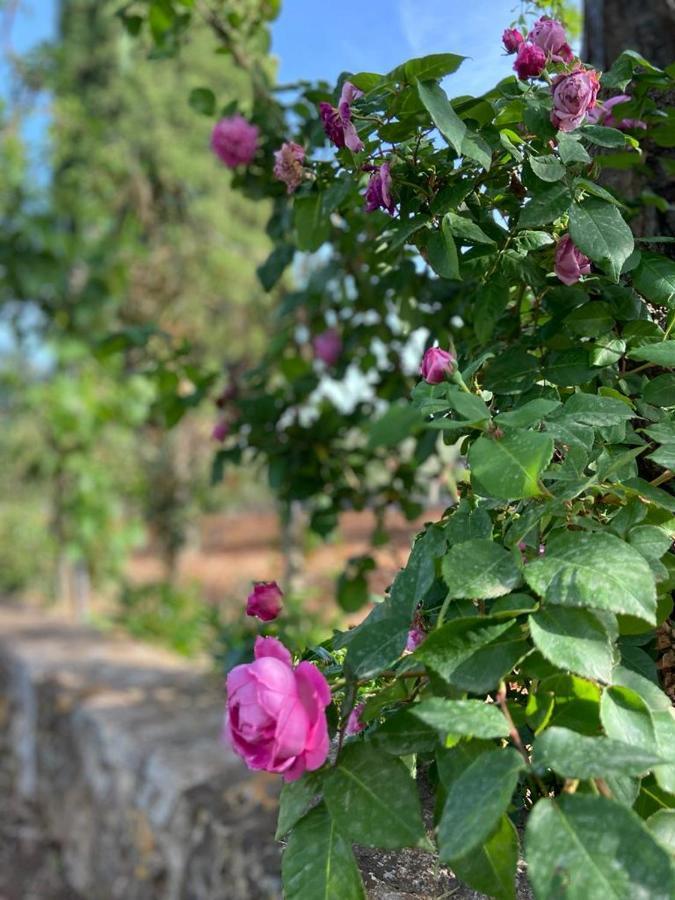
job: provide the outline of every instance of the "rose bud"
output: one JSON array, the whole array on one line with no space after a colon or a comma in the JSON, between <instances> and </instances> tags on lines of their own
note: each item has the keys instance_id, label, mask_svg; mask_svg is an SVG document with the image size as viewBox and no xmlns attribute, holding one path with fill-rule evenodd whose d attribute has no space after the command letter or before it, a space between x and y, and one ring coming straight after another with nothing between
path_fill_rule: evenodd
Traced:
<instances>
[{"instance_id":1,"label":"rose bud","mask_svg":"<svg viewBox=\"0 0 675 900\"><path fill-rule=\"evenodd\" d=\"M256 582L252 591L247 598L246 615L256 617L263 621L271 621L277 618L281 611L283 594L275 580L271 582Z\"/></svg>"},{"instance_id":2,"label":"rose bud","mask_svg":"<svg viewBox=\"0 0 675 900\"><path fill-rule=\"evenodd\" d=\"M360 717L365 705L364 703L358 703L352 710L348 718L345 733L348 736L352 736L361 732L365 729L366 725L362 722Z\"/></svg>"},{"instance_id":3,"label":"rose bud","mask_svg":"<svg viewBox=\"0 0 675 900\"><path fill-rule=\"evenodd\" d=\"M554 271L556 275L564 284L569 286L577 283L582 275L588 275L591 271L590 260L573 243L570 236L566 234L560 240L556 249Z\"/></svg>"},{"instance_id":4,"label":"rose bud","mask_svg":"<svg viewBox=\"0 0 675 900\"><path fill-rule=\"evenodd\" d=\"M533 44L527 43L522 43L518 49L517 56L513 67L516 72L519 79L524 80L531 77L537 77L542 73L546 66L546 54L541 48Z\"/></svg>"},{"instance_id":5,"label":"rose bud","mask_svg":"<svg viewBox=\"0 0 675 900\"><path fill-rule=\"evenodd\" d=\"M503 33L502 38L502 42L505 49L508 54L516 53L520 45L524 42L524 38L521 32L514 28L507 28Z\"/></svg>"},{"instance_id":6,"label":"rose bud","mask_svg":"<svg viewBox=\"0 0 675 900\"><path fill-rule=\"evenodd\" d=\"M313 344L314 356L329 366L335 365L338 361L340 357L342 349L342 341L339 332L335 328L330 328L318 335L313 340Z\"/></svg>"},{"instance_id":7,"label":"rose bud","mask_svg":"<svg viewBox=\"0 0 675 900\"><path fill-rule=\"evenodd\" d=\"M442 382L455 371L456 364L456 360L453 354L438 347L432 347L427 350L422 361L420 369L420 373L426 382L430 384L437 384Z\"/></svg>"}]
</instances>

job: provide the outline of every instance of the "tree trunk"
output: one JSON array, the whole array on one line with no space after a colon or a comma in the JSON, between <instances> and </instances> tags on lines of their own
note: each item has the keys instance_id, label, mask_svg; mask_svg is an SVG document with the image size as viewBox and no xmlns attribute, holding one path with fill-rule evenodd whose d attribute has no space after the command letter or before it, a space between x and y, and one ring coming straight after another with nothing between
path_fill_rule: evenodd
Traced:
<instances>
[{"instance_id":1,"label":"tree trunk","mask_svg":"<svg viewBox=\"0 0 675 900\"><path fill-rule=\"evenodd\" d=\"M675 62L675 0L584 0L583 58L594 67L603 71L609 69L621 52L628 49L636 51L657 67L664 68ZM605 170L602 181L618 194L637 204L636 213L630 223L635 234L642 237L660 235L671 237L675 235L675 182L666 166L675 159L675 149L655 147L647 140L642 142L645 155L643 164L626 170ZM641 205L640 198L645 190L665 199L669 204L669 210L660 210L654 205ZM675 103L675 95L659 92L658 97L659 106L665 107Z\"/></svg>"},{"instance_id":2,"label":"tree trunk","mask_svg":"<svg viewBox=\"0 0 675 900\"><path fill-rule=\"evenodd\" d=\"M624 49L635 50L656 66L664 68L675 61L675 0L585 0L584 13L583 58L599 70L607 70Z\"/></svg>"}]
</instances>

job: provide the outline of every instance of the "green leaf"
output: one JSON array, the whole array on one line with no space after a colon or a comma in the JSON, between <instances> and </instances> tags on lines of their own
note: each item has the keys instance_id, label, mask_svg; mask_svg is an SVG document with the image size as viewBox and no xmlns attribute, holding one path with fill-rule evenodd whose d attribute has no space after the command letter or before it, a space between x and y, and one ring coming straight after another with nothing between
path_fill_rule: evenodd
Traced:
<instances>
[{"instance_id":1,"label":"green leaf","mask_svg":"<svg viewBox=\"0 0 675 900\"><path fill-rule=\"evenodd\" d=\"M453 147L457 154L461 155L463 142L467 131L467 127L454 110L442 88L436 82L417 80L417 89L420 99L430 115L434 124L449 144Z\"/></svg>"},{"instance_id":2,"label":"green leaf","mask_svg":"<svg viewBox=\"0 0 675 900\"><path fill-rule=\"evenodd\" d=\"M483 539L472 539L454 545L443 559L442 568L443 576L449 590L449 597L456 598L482 599L496 597L509 593L522 583L522 577L511 553L495 542Z\"/></svg>"},{"instance_id":3,"label":"green leaf","mask_svg":"<svg viewBox=\"0 0 675 900\"><path fill-rule=\"evenodd\" d=\"M441 698L432 698L413 705L411 709L412 714L435 729L444 737L448 735L457 735L482 738L490 738L509 737L509 727L504 716L496 705L477 700L448 700Z\"/></svg>"},{"instance_id":4,"label":"green leaf","mask_svg":"<svg viewBox=\"0 0 675 900\"><path fill-rule=\"evenodd\" d=\"M322 206L322 195L317 193L307 196L297 197L294 202L294 220L297 248L305 252L315 252L328 238L330 234L330 218L324 214Z\"/></svg>"},{"instance_id":5,"label":"green leaf","mask_svg":"<svg viewBox=\"0 0 675 900\"><path fill-rule=\"evenodd\" d=\"M530 815L525 840L529 879L537 897L571 900L670 900L674 889L672 869L667 854L652 837L644 824L634 812L615 801L603 797L574 794L553 799L541 798Z\"/></svg>"},{"instance_id":6,"label":"green leaf","mask_svg":"<svg viewBox=\"0 0 675 900\"><path fill-rule=\"evenodd\" d=\"M673 856L675 856L675 810L659 810L650 816L646 823L650 831L661 845Z\"/></svg>"},{"instance_id":7,"label":"green leaf","mask_svg":"<svg viewBox=\"0 0 675 900\"><path fill-rule=\"evenodd\" d=\"M433 631L415 653L416 657L433 670L446 682L460 689L479 694L495 688L503 677L526 656L530 649L529 643L524 637L518 624L510 620L495 622L475 617L456 619Z\"/></svg>"},{"instance_id":8,"label":"green leaf","mask_svg":"<svg viewBox=\"0 0 675 900\"><path fill-rule=\"evenodd\" d=\"M660 254L643 252L638 267L630 274L636 290L651 302L672 307L675 306L675 262Z\"/></svg>"},{"instance_id":9,"label":"green leaf","mask_svg":"<svg viewBox=\"0 0 675 900\"><path fill-rule=\"evenodd\" d=\"M500 413L495 417L495 421L501 426L516 427L527 427L536 424L562 406L560 401L542 398L538 398L527 402L518 408L506 412Z\"/></svg>"},{"instance_id":10,"label":"green leaf","mask_svg":"<svg viewBox=\"0 0 675 900\"><path fill-rule=\"evenodd\" d=\"M614 62L610 69L602 74L601 82L603 87L616 89L620 92L624 90L633 77L636 69L642 69L652 73L658 73L662 72L634 50L624 50Z\"/></svg>"},{"instance_id":11,"label":"green leaf","mask_svg":"<svg viewBox=\"0 0 675 900\"><path fill-rule=\"evenodd\" d=\"M259 279L265 291L269 292L277 284L286 268L293 259L295 248L289 244L280 244L274 249L265 262L260 265L256 271Z\"/></svg>"},{"instance_id":12,"label":"green leaf","mask_svg":"<svg viewBox=\"0 0 675 900\"><path fill-rule=\"evenodd\" d=\"M519 348L511 348L492 361L486 373L485 384L486 388L499 394L515 394L522 393L530 388L539 376L540 372L539 359Z\"/></svg>"},{"instance_id":13,"label":"green leaf","mask_svg":"<svg viewBox=\"0 0 675 900\"><path fill-rule=\"evenodd\" d=\"M670 340L657 343L648 344L629 351L628 356L632 359L643 360L656 363L663 366L670 367L675 367L675 340Z\"/></svg>"},{"instance_id":14,"label":"green leaf","mask_svg":"<svg viewBox=\"0 0 675 900\"><path fill-rule=\"evenodd\" d=\"M472 485L479 494L504 499L521 499L538 496L543 493L539 480L541 474L551 461L555 443L550 435L537 432L520 431L506 435L499 439L481 437L472 444L468 456Z\"/></svg>"},{"instance_id":15,"label":"green leaf","mask_svg":"<svg viewBox=\"0 0 675 900\"><path fill-rule=\"evenodd\" d=\"M216 106L216 97L212 90L202 87L193 89L190 93L188 101L190 106L196 111L207 116L213 116Z\"/></svg>"},{"instance_id":16,"label":"green leaf","mask_svg":"<svg viewBox=\"0 0 675 900\"><path fill-rule=\"evenodd\" d=\"M395 447L421 427L423 420L418 409L405 402L401 401L392 405L377 419L368 425L368 446L372 449L380 447Z\"/></svg>"},{"instance_id":17,"label":"green leaf","mask_svg":"<svg viewBox=\"0 0 675 900\"><path fill-rule=\"evenodd\" d=\"M386 721L375 731L370 734L368 740L376 747L386 753L398 756L404 756L412 754L433 751L438 745L439 741L436 731L428 725L416 718L412 708L401 710L387 717Z\"/></svg>"},{"instance_id":18,"label":"green leaf","mask_svg":"<svg viewBox=\"0 0 675 900\"><path fill-rule=\"evenodd\" d=\"M458 254L451 230L444 217L440 229L431 230L427 243L428 262L436 274L443 278L450 280L460 280Z\"/></svg>"},{"instance_id":19,"label":"green leaf","mask_svg":"<svg viewBox=\"0 0 675 900\"><path fill-rule=\"evenodd\" d=\"M628 535L628 541L634 547L647 559L651 559L658 560L669 550L673 542L673 532L661 527L650 525L640 525L631 529Z\"/></svg>"},{"instance_id":20,"label":"green leaf","mask_svg":"<svg viewBox=\"0 0 675 900\"><path fill-rule=\"evenodd\" d=\"M529 228L549 224L566 213L572 200L571 194L565 184L557 183L536 194L522 209L518 222L518 229Z\"/></svg>"},{"instance_id":21,"label":"green leaf","mask_svg":"<svg viewBox=\"0 0 675 900\"><path fill-rule=\"evenodd\" d=\"M560 777L586 780L605 777L609 775L641 776L663 761L654 753L627 743L605 737L589 737L566 728L550 727L534 742L533 764L541 772L546 769L553 769Z\"/></svg>"},{"instance_id":22,"label":"green leaf","mask_svg":"<svg viewBox=\"0 0 675 900\"><path fill-rule=\"evenodd\" d=\"M379 619L369 623L357 633L349 643L345 666L351 678L355 680L373 677L397 660L404 649L412 615L404 613L384 615Z\"/></svg>"},{"instance_id":23,"label":"green leaf","mask_svg":"<svg viewBox=\"0 0 675 900\"><path fill-rule=\"evenodd\" d=\"M322 803L302 819L293 832L282 858L282 874L285 900L365 900L365 893L358 868L349 842L342 836Z\"/></svg>"},{"instance_id":24,"label":"green leaf","mask_svg":"<svg viewBox=\"0 0 675 900\"><path fill-rule=\"evenodd\" d=\"M320 791L322 776L316 773L307 772L299 780L284 783L280 795L278 819L275 839L279 840L283 838L305 814Z\"/></svg>"},{"instance_id":25,"label":"green leaf","mask_svg":"<svg viewBox=\"0 0 675 900\"><path fill-rule=\"evenodd\" d=\"M587 163L591 163L591 158L587 151L578 138L560 131L557 136L558 144L558 148L562 162L567 165L576 162Z\"/></svg>"},{"instance_id":26,"label":"green leaf","mask_svg":"<svg viewBox=\"0 0 675 900\"><path fill-rule=\"evenodd\" d=\"M634 615L651 624L655 624L656 606L656 592L654 578L646 560L628 544L613 535L605 533L568 532L553 536L547 545L545 556L532 561L524 569L525 578L530 587L550 604L575 607L587 607Z\"/></svg>"},{"instance_id":27,"label":"green leaf","mask_svg":"<svg viewBox=\"0 0 675 900\"><path fill-rule=\"evenodd\" d=\"M612 641L601 623L589 610L551 606L547 606L529 617L529 627L535 645L545 658L558 667L588 678L605 682L610 682L615 659Z\"/></svg>"},{"instance_id":28,"label":"green leaf","mask_svg":"<svg viewBox=\"0 0 675 900\"><path fill-rule=\"evenodd\" d=\"M567 401L555 418L570 418L576 423L598 427L616 425L620 424L632 418L634 414L630 406L624 402L615 398L599 396L594 394L575 393Z\"/></svg>"},{"instance_id":29,"label":"green leaf","mask_svg":"<svg viewBox=\"0 0 675 900\"><path fill-rule=\"evenodd\" d=\"M464 239L472 243L493 245L496 242L491 238L471 219L463 215L459 215L453 212L447 212L442 220L447 223L453 235L461 239Z\"/></svg>"},{"instance_id":30,"label":"green leaf","mask_svg":"<svg viewBox=\"0 0 675 900\"><path fill-rule=\"evenodd\" d=\"M583 138L596 145L608 148L623 148L626 142L626 137L624 133L617 129L605 126L586 124L581 129L581 134Z\"/></svg>"},{"instance_id":31,"label":"green leaf","mask_svg":"<svg viewBox=\"0 0 675 900\"><path fill-rule=\"evenodd\" d=\"M355 743L343 749L333 769L326 778L324 786L325 801L331 816L341 833L352 840L361 844L389 849L410 846L427 846L428 842L422 821L420 804L416 786L404 764L400 760L386 756L367 743Z\"/></svg>"},{"instance_id":32,"label":"green leaf","mask_svg":"<svg viewBox=\"0 0 675 900\"><path fill-rule=\"evenodd\" d=\"M581 204L574 203L570 209L569 230L570 236L576 247L611 276L617 282L623 265L633 251L634 243L632 232L615 206L595 198L589 198Z\"/></svg>"},{"instance_id":33,"label":"green leaf","mask_svg":"<svg viewBox=\"0 0 675 900\"><path fill-rule=\"evenodd\" d=\"M667 408L675 407L675 373L665 373L650 380L644 389L643 394L644 400L652 405Z\"/></svg>"},{"instance_id":34,"label":"green leaf","mask_svg":"<svg viewBox=\"0 0 675 900\"><path fill-rule=\"evenodd\" d=\"M500 818L497 828L483 843L461 858L450 860L451 869L457 877L474 889L498 900L516 900L516 875L519 852L517 830L506 814Z\"/></svg>"},{"instance_id":35,"label":"green leaf","mask_svg":"<svg viewBox=\"0 0 675 900\"><path fill-rule=\"evenodd\" d=\"M481 398L474 394L467 393L457 388L452 387L447 391L448 402L453 409L463 418L471 422L482 422L490 419L491 415L487 406Z\"/></svg>"},{"instance_id":36,"label":"green leaf","mask_svg":"<svg viewBox=\"0 0 675 900\"><path fill-rule=\"evenodd\" d=\"M675 723L672 710L651 710L644 699L632 689L614 686L605 690L601 702L601 718L603 726L608 735L655 753L664 758L667 762L654 768L654 776L662 789L675 794Z\"/></svg>"},{"instance_id":37,"label":"green leaf","mask_svg":"<svg viewBox=\"0 0 675 900\"><path fill-rule=\"evenodd\" d=\"M534 156L529 157L529 163L535 175L542 180L548 182L556 182L563 178L565 174L565 167L555 156L550 155L536 157Z\"/></svg>"},{"instance_id":38,"label":"green leaf","mask_svg":"<svg viewBox=\"0 0 675 900\"><path fill-rule=\"evenodd\" d=\"M439 854L442 861L448 861L462 857L486 841L509 806L521 772L524 766L522 757L514 748L506 748L483 753L458 776L449 789L438 829Z\"/></svg>"},{"instance_id":39,"label":"green leaf","mask_svg":"<svg viewBox=\"0 0 675 900\"><path fill-rule=\"evenodd\" d=\"M412 59L397 67L386 76L388 81L404 81L410 84L414 84L416 80L423 81L432 81L453 73L457 70L466 57L448 53L440 53Z\"/></svg>"}]
</instances>

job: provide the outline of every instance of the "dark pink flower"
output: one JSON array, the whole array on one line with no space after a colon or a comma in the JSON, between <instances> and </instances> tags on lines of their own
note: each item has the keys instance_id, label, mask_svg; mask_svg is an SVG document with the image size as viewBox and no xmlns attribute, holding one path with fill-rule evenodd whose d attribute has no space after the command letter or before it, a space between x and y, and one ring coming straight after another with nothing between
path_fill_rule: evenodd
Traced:
<instances>
[{"instance_id":1,"label":"dark pink flower","mask_svg":"<svg viewBox=\"0 0 675 900\"><path fill-rule=\"evenodd\" d=\"M259 618L263 621L271 621L277 618L281 611L283 594L276 581L269 582L256 582L247 599L246 615Z\"/></svg>"},{"instance_id":2,"label":"dark pink flower","mask_svg":"<svg viewBox=\"0 0 675 900\"><path fill-rule=\"evenodd\" d=\"M405 650L409 652L414 652L417 648L426 638L426 633L419 626L415 626L408 631Z\"/></svg>"},{"instance_id":3,"label":"dark pink flower","mask_svg":"<svg viewBox=\"0 0 675 900\"><path fill-rule=\"evenodd\" d=\"M275 177L286 184L288 194L293 193L302 182L304 175L303 163L305 156L305 151L303 147L293 142L286 142L274 153L275 161L273 172Z\"/></svg>"},{"instance_id":4,"label":"dark pink flower","mask_svg":"<svg viewBox=\"0 0 675 900\"><path fill-rule=\"evenodd\" d=\"M611 112L614 106L628 102L632 99L629 95L621 94L600 102L592 109L588 111L587 118L588 122L592 124L600 124L609 127L613 127L622 130L634 128L647 129L647 124L641 120L625 118L617 120Z\"/></svg>"},{"instance_id":5,"label":"dark pink flower","mask_svg":"<svg viewBox=\"0 0 675 900\"><path fill-rule=\"evenodd\" d=\"M319 103L319 110L325 133L334 144L339 148L347 147L354 152L360 152L363 148L363 144L358 135L351 119L351 104L364 94L349 82L345 82L342 89L337 109L330 104L325 102Z\"/></svg>"},{"instance_id":6,"label":"dark pink flower","mask_svg":"<svg viewBox=\"0 0 675 900\"><path fill-rule=\"evenodd\" d=\"M360 717L365 705L364 703L358 703L352 710L348 718L345 730L345 734L349 736L355 735L361 732L365 729L366 725L362 722Z\"/></svg>"},{"instance_id":7,"label":"dark pink flower","mask_svg":"<svg viewBox=\"0 0 675 900\"><path fill-rule=\"evenodd\" d=\"M570 132L576 129L583 121L586 115L596 104L597 94L600 86L598 72L580 66L568 74L560 74L553 79L552 88L553 108L551 112L551 123L562 132Z\"/></svg>"},{"instance_id":8,"label":"dark pink flower","mask_svg":"<svg viewBox=\"0 0 675 900\"><path fill-rule=\"evenodd\" d=\"M212 439L222 443L228 435L230 430L230 425L226 420L222 419L215 423L211 435Z\"/></svg>"},{"instance_id":9,"label":"dark pink flower","mask_svg":"<svg viewBox=\"0 0 675 900\"><path fill-rule=\"evenodd\" d=\"M521 32L514 28L507 28L503 33L502 38L502 42L507 53L510 54L516 53L520 45L524 42L524 38Z\"/></svg>"},{"instance_id":10,"label":"dark pink flower","mask_svg":"<svg viewBox=\"0 0 675 900\"><path fill-rule=\"evenodd\" d=\"M234 168L240 165L248 165L253 159L257 150L259 134L259 129L240 115L221 119L214 127L211 137L211 146L213 151L227 167Z\"/></svg>"},{"instance_id":11,"label":"dark pink flower","mask_svg":"<svg viewBox=\"0 0 675 900\"><path fill-rule=\"evenodd\" d=\"M339 360L342 350L342 341L339 332L334 328L330 328L318 335L313 340L313 347L315 358L319 359L329 366L335 365Z\"/></svg>"},{"instance_id":12,"label":"dark pink flower","mask_svg":"<svg viewBox=\"0 0 675 900\"><path fill-rule=\"evenodd\" d=\"M516 59L513 67L516 72L519 79L523 80L530 77L537 77L542 73L546 65L546 55L544 51L536 45L529 43L522 43L518 49Z\"/></svg>"},{"instance_id":13,"label":"dark pink flower","mask_svg":"<svg viewBox=\"0 0 675 900\"><path fill-rule=\"evenodd\" d=\"M582 275L588 275L591 271L590 259L582 253L573 243L570 237L567 233L560 240L556 249L554 271L557 277L566 285L572 285L577 283Z\"/></svg>"},{"instance_id":14,"label":"dark pink flower","mask_svg":"<svg viewBox=\"0 0 675 900\"><path fill-rule=\"evenodd\" d=\"M423 358L420 369L420 373L426 382L432 384L437 384L442 382L455 371L456 360L453 354L438 347L432 347L427 350Z\"/></svg>"},{"instance_id":15,"label":"dark pink flower","mask_svg":"<svg viewBox=\"0 0 675 900\"><path fill-rule=\"evenodd\" d=\"M312 663L304 661L293 669L290 652L277 639L257 637L255 644L255 659L252 663L236 666L227 675L227 711L222 736L244 760L250 769L283 774L285 782L297 780L304 772L319 769L328 756L329 744L325 709L331 701L330 689L323 675Z\"/></svg>"},{"instance_id":16,"label":"dark pink flower","mask_svg":"<svg viewBox=\"0 0 675 900\"><path fill-rule=\"evenodd\" d=\"M567 42L565 30L561 23L544 15L533 26L528 35L528 41L542 49L551 59L557 62L571 62L574 56Z\"/></svg>"},{"instance_id":17,"label":"dark pink flower","mask_svg":"<svg viewBox=\"0 0 675 900\"><path fill-rule=\"evenodd\" d=\"M365 195L367 212L373 212L380 208L385 209L390 215L394 213L395 207L391 194L391 185L392 181L390 171L390 167L388 163L384 163L378 167L374 167L374 171L369 180Z\"/></svg>"}]
</instances>

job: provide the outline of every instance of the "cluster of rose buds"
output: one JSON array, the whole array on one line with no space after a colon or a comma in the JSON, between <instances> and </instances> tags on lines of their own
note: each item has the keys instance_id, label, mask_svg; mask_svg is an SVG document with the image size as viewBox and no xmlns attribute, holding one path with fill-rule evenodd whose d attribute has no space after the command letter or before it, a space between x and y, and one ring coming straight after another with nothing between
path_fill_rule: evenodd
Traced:
<instances>
[{"instance_id":1,"label":"cluster of rose buds","mask_svg":"<svg viewBox=\"0 0 675 900\"><path fill-rule=\"evenodd\" d=\"M533 25L526 37L516 29L506 29L502 37L503 44L508 53L516 53L514 69L521 80L540 76L549 63L574 64L572 70L556 75L552 83L553 108L551 114L551 120L554 126L565 133L577 128L596 106L599 81L598 72L586 68L576 61L568 42L563 25L545 15Z\"/></svg>"}]
</instances>

